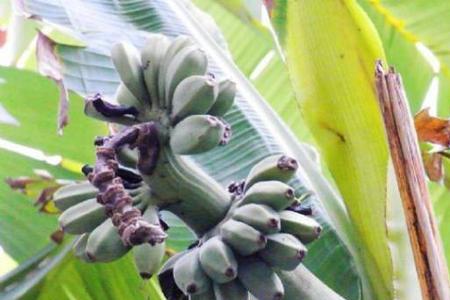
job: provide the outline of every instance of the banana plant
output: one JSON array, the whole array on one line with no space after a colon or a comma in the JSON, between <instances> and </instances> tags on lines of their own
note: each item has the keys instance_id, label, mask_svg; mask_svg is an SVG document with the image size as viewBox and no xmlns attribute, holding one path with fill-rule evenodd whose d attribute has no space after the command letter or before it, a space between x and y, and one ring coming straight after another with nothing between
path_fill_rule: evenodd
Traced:
<instances>
[{"instance_id":1,"label":"banana plant","mask_svg":"<svg viewBox=\"0 0 450 300\"><path fill-rule=\"evenodd\" d=\"M249 22L255 15L255 1L251 13L235 18L232 14L243 10L236 1L224 7L212 1L194 1L223 24L224 37L212 18L187 1L143 1L51 3L45 0L25 0L16 3L16 12L31 18L28 22L42 31L36 37L38 70L57 83L61 100L59 127L67 122L67 88L85 98L84 110L87 115L109 123L108 130L81 131L91 155L79 156L74 150L63 152L73 156L58 161L59 169L82 171L87 180L80 181L80 174L63 173L71 180L54 194L52 203L60 210L59 225L67 234L78 235L73 246L60 247L61 255L47 255L48 268L37 272L44 258L34 258L13 274L2 279L2 296L12 298L25 297L46 299L71 296L81 299L122 296L164 298L153 275L158 272L162 289L168 299L177 299L186 293L192 299L244 299L252 295L260 299L415 299L420 294L414 272L410 272L401 265L413 264L395 183L373 90L370 85L371 61L385 56L376 32L356 2L331 3L267 1L280 37L277 41L285 50L292 79L292 88L276 45L259 22ZM304 118L339 189L342 199L323 174L315 151L298 140L286 123L302 138L310 135L292 117L298 115L293 92L298 96ZM29 134L1 131L2 137L30 146L40 147L38 139L28 140ZM3 97L13 99L20 81L9 75L14 70L4 69L2 73L10 87ZM75 281L65 289L51 289L52 285L71 283L65 276L93 279ZM96 274L111 281L112 291L96 284ZM2 233L1 244L14 257L14 246ZM328 31L312 29L319 22L329 22ZM258 71L268 57L272 62L264 73ZM273 104L287 123L282 121L266 103ZM150 280L139 292L139 277ZM60 153L56 144L42 150ZM160 270L165 253L171 256ZM349 34L338 34L342 24ZM272 86L264 77L279 81ZM71 103L82 100L72 94ZM13 100L5 107L13 112ZM172 247L182 250L173 256ZM19 223L10 230L21 231ZM182 230L186 225L195 235ZM367 144L379 150L367 151ZM347 49L350 40L356 48ZM71 123L64 130L70 135ZM32 57L26 66L34 66ZM174 230L181 229L181 239Z\"/></svg>"}]
</instances>

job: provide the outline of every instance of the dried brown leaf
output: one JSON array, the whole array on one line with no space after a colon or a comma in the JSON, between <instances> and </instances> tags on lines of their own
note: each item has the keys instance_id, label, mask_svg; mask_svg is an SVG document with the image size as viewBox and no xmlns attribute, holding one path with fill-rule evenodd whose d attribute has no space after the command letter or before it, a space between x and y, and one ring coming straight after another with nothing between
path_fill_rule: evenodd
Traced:
<instances>
[{"instance_id":1,"label":"dried brown leaf","mask_svg":"<svg viewBox=\"0 0 450 300\"><path fill-rule=\"evenodd\" d=\"M446 187L446 188L450 190L450 157L445 155L443 157L443 161L442 163L444 171L444 177L443 182Z\"/></svg>"},{"instance_id":2,"label":"dried brown leaf","mask_svg":"<svg viewBox=\"0 0 450 300\"><path fill-rule=\"evenodd\" d=\"M11 189L15 190L19 190L23 193L27 185L36 181L36 179L33 179L29 177L19 177L17 178L6 178L5 181L10 187Z\"/></svg>"},{"instance_id":3,"label":"dried brown leaf","mask_svg":"<svg viewBox=\"0 0 450 300\"><path fill-rule=\"evenodd\" d=\"M63 129L68 123L68 111L69 105L68 96L68 92L64 84L61 64L55 52L56 50L56 43L43 33L38 30L38 34L36 48L36 53L38 69L41 74L55 81L60 91L58 118L58 130L61 134Z\"/></svg>"},{"instance_id":4,"label":"dried brown leaf","mask_svg":"<svg viewBox=\"0 0 450 300\"><path fill-rule=\"evenodd\" d=\"M450 148L450 120L436 117L430 116L429 111L429 107L418 112L414 118L415 127L420 141L424 141L443 146L443 147Z\"/></svg>"},{"instance_id":5,"label":"dried brown leaf","mask_svg":"<svg viewBox=\"0 0 450 300\"><path fill-rule=\"evenodd\" d=\"M31 177L7 178L5 181L12 189L20 192L35 200L34 205L38 207L41 212L52 214L59 213L59 211L54 204L53 199L53 195L56 190L62 186L51 174L42 170L37 170L35 175Z\"/></svg>"},{"instance_id":6,"label":"dried brown leaf","mask_svg":"<svg viewBox=\"0 0 450 300\"><path fill-rule=\"evenodd\" d=\"M272 13L274 6L275 5L274 0L263 0L263 3L266 7L267 11L271 17Z\"/></svg>"},{"instance_id":7,"label":"dried brown leaf","mask_svg":"<svg viewBox=\"0 0 450 300\"><path fill-rule=\"evenodd\" d=\"M424 158L424 164L425 170L429 179L436 182L441 180L442 179L444 175L442 162L443 158L441 154L439 153L430 153L432 154L428 154L426 158Z\"/></svg>"},{"instance_id":8,"label":"dried brown leaf","mask_svg":"<svg viewBox=\"0 0 450 300\"><path fill-rule=\"evenodd\" d=\"M61 244L63 242L64 236L64 232L60 229L58 229L50 235L51 240L58 244Z\"/></svg>"}]
</instances>

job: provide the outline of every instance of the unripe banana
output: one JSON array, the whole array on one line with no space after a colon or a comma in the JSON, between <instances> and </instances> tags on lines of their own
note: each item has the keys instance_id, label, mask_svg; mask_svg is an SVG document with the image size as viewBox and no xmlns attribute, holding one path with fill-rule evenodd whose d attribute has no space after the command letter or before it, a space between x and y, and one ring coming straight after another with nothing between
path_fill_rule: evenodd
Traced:
<instances>
[{"instance_id":1,"label":"unripe banana","mask_svg":"<svg viewBox=\"0 0 450 300\"><path fill-rule=\"evenodd\" d=\"M63 186L56 191L53 195L53 200L55 205L59 210L63 211L74 205L86 200L90 199L96 196L99 190L91 184L91 183L87 181L82 181L84 182L76 183L72 184Z\"/></svg>"},{"instance_id":2,"label":"unripe banana","mask_svg":"<svg viewBox=\"0 0 450 300\"><path fill-rule=\"evenodd\" d=\"M96 198L90 199L73 206L66 210L60 215L58 219L60 226L64 232L72 234L80 234L92 231L93 230L104 221L107 217L104 206L98 203Z\"/></svg>"},{"instance_id":3,"label":"unripe banana","mask_svg":"<svg viewBox=\"0 0 450 300\"><path fill-rule=\"evenodd\" d=\"M194 75L188 77L182 81L178 85L175 90L172 101L172 109L171 118L175 123L179 120L191 115L204 114L210 109L217 97L217 86L213 77L208 75L204 76L198 75Z\"/></svg>"},{"instance_id":4,"label":"unripe banana","mask_svg":"<svg viewBox=\"0 0 450 300\"><path fill-rule=\"evenodd\" d=\"M140 276L144 279L150 279L159 269L163 259L165 252L165 242L152 245L147 243L143 244L133 247L132 251L135 263L139 271ZM158 211L155 206L148 206L143 215L144 220L151 224L159 224L159 220Z\"/></svg>"},{"instance_id":5,"label":"unripe banana","mask_svg":"<svg viewBox=\"0 0 450 300\"><path fill-rule=\"evenodd\" d=\"M275 180L287 183L295 174L298 168L298 164L296 160L290 157L281 154L277 154L265 158L252 167L245 181L245 190L247 190L255 183L261 181L266 181Z\"/></svg>"},{"instance_id":6,"label":"unripe banana","mask_svg":"<svg viewBox=\"0 0 450 300\"><path fill-rule=\"evenodd\" d=\"M237 262L232 250L221 240L221 238L216 236L208 240L200 247L199 254L199 259L201 266L205 272L214 282L221 283L225 283L230 281L234 279L237 275Z\"/></svg>"},{"instance_id":7,"label":"unripe banana","mask_svg":"<svg viewBox=\"0 0 450 300\"><path fill-rule=\"evenodd\" d=\"M158 78L158 95L161 101L165 101L165 90L166 84L165 80L168 67L176 54L187 47L193 45L194 43L193 39L189 37L184 35L180 35L173 40L168 47L163 59L160 64ZM168 107L169 102L165 102L165 106Z\"/></svg>"},{"instance_id":8,"label":"unripe banana","mask_svg":"<svg viewBox=\"0 0 450 300\"><path fill-rule=\"evenodd\" d=\"M172 130L170 138L170 145L174 153L179 154L195 154L207 151L217 146L222 140L225 128L222 122L215 117L207 115L195 115L188 117L177 124Z\"/></svg>"},{"instance_id":9,"label":"unripe banana","mask_svg":"<svg viewBox=\"0 0 450 300\"><path fill-rule=\"evenodd\" d=\"M211 285L211 281L201 267L198 255L199 253L198 248L195 248L190 251L177 260L174 266L173 271L173 276L176 283L179 288L187 295L192 295L201 294L209 290Z\"/></svg>"},{"instance_id":10,"label":"unripe banana","mask_svg":"<svg viewBox=\"0 0 450 300\"><path fill-rule=\"evenodd\" d=\"M149 38L145 46L141 51L141 60L143 68L144 80L153 106L161 108L165 106L164 99L159 97L159 93L158 78L160 75L160 70L163 59L168 49L171 42L169 40L166 36L159 34L152 34Z\"/></svg>"},{"instance_id":11,"label":"unripe banana","mask_svg":"<svg viewBox=\"0 0 450 300\"><path fill-rule=\"evenodd\" d=\"M186 78L193 75L201 75L206 73L207 67L207 58L205 53L200 49L196 46L188 46L177 53L167 67L167 71L165 75L165 100L170 103L175 89L180 82Z\"/></svg>"},{"instance_id":12,"label":"unripe banana","mask_svg":"<svg viewBox=\"0 0 450 300\"><path fill-rule=\"evenodd\" d=\"M88 256L86 254L86 249L87 241L89 237L89 233L85 233L78 237L72 248L75 256L76 257L86 262L90 262L90 260Z\"/></svg>"},{"instance_id":13,"label":"unripe banana","mask_svg":"<svg viewBox=\"0 0 450 300\"><path fill-rule=\"evenodd\" d=\"M151 245L148 243L132 247L132 251L135 263L139 271L141 278L146 279L150 279L159 269L161 265L165 252L165 243L158 243L154 245Z\"/></svg>"},{"instance_id":14,"label":"unripe banana","mask_svg":"<svg viewBox=\"0 0 450 300\"><path fill-rule=\"evenodd\" d=\"M295 201L295 193L293 188L286 184L282 182L278 181L261 181L263 182L258 182L253 185L246 191L244 196L239 205L242 206L246 204L253 203L266 205L272 207L275 211L280 211L292 205Z\"/></svg>"},{"instance_id":15,"label":"unripe banana","mask_svg":"<svg viewBox=\"0 0 450 300\"><path fill-rule=\"evenodd\" d=\"M233 219L247 224L264 233L269 234L275 233L280 231L280 218L277 212L272 209L272 208L265 205L255 204L248 204L241 207L236 208L232 215Z\"/></svg>"},{"instance_id":16,"label":"unripe banana","mask_svg":"<svg viewBox=\"0 0 450 300\"><path fill-rule=\"evenodd\" d=\"M237 221L230 219L224 223L221 227L220 233L223 240L241 255L246 256L250 255L262 249L266 246L266 239L264 235L260 232L252 227L242 222Z\"/></svg>"},{"instance_id":17,"label":"unripe banana","mask_svg":"<svg viewBox=\"0 0 450 300\"><path fill-rule=\"evenodd\" d=\"M267 236L267 244L265 248L259 252L260 257L270 265L285 270L292 270L296 268L301 262L306 255L307 251L306 247L297 239L292 235L284 233L278 233L271 235Z\"/></svg>"},{"instance_id":18,"label":"unripe banana","mask_svg":"<svg viewBox=\"0 0 450 300\"><path fill-rule=\"evenodd\" d=\"M183 294L181 290L177 286L174 280L173 275L173 270L175 263L190 250L184 250L173 255L169 257L167 261L163 265L158 274L158 279L160 283L162 289L167 299L179 299Z\"/></svg>"},{"instance_id":19,"label":"unripe banana","mask_svg":"<svg viewBox=\"0 0 450 300\"><path fill-rule=\"evenodd\" d=\"M112 223L111 219L108 219L95 229L95 230L90 233L87 243L86 248L86 254L91 261L98 262L109 262L117 259L121 257L127 253L131 249L125 246L120 237L117 228Z\"/></svg>"},{"instance_id":20,"label":"unripe banana","mask_svg":"<svg viewBox=\"0 0 450 300\"><path fill-rule=\"evenodd\" d=\"M239 280L240 279L236 279L234 280L224 284L218 284L214 283L213 285L215 300L248 300L249 296L248 292Z\"/></svg>"},{"instance_id":21,"label":"unripe banana","mask_svg":"<svg viewBox=\"0 0 450 300\"><path fill-rule=\"evenodd\" d=\"M281 226L284 233L285 232L293 235L300 239L304 243L308 243L318 238L322 230L320 224L312 218L293 211L280 211Z\"/></svg>"},{"instance_id":22,"label":"unripe banana","mask_svg":"<svg viewBox=\"0 0 450 300\"><path fill-rule=\"evenodd\" d=\"M139 111L143 111L145 108L142 104L130 91L126 86L124 83L120 83L118 87L114 96L115 101L119 104L125 106L130 107L134 107Z\"/></svg>"},{"instance_id":23,"label":"unripe banana","mask_svg":"<svg viewBox=\"0 0 450 300\"><path fill-rule=\"evenodd\" d=\"M278 275L264 262L257 258L246 258L239 261L239 270L238 277L246 289L259 300L281 300L284 295L284 287Z\"/></svg>"},{"instance_id":24,"label":"unripe banana","mask_svg":"<svg viewBox=\"0 0 450 300\"><path fill-rule=\"evenodd\" d=\"M150 105L150 99L146 89L139 51L129 43L123 42L113 46L111 52L111 57L114 65L122 81L129 90L141 103Z\"/></svg>"},{"instance_id":25,"label":"unripe banana","mask_svg":"<svg viewBox=\"0 0 450 300\"><path fill-rule=\"evenodd\" d=\"M236 84L229 80L222 80L218 85L218 95L216 100L210 109L208 114L216 116L223 116L231 107L233 105L236 93Z\"/></svg>"}]
</instances>

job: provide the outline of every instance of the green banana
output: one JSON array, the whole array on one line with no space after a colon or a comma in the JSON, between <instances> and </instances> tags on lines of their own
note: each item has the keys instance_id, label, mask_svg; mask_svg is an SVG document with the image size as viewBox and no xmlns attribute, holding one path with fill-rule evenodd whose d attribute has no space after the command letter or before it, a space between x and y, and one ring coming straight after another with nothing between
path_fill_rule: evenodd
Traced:
<instances>
[{"instance_id":1,"label":"green banana","mask_svg":"<svg viewBox=\"0 0 450 300\"><path fill-rule=\"evenodd\" d=\"M284 233L285 232L293 235L300 239L304 243L308 243L318 238L322 230L320 224L312 218L292 211L280 211L281 226Z\"/></svg>"},{"instance_id":2,"label":"green banana","mask_svg":"<svg viewBox=\"0 0 450 300\"><path fill-rule=\"evenodd\" d=\"M172 130L170 138L170 146L174 153L179 154L195 154L207 151L218 145L221 141L225 130L222 122L215 117L207 115L195 115L188 117L177 124Z\"/></svg>"},{"instance_id":3,"label":"green banana","mask_svg":"<svg viewBox=\"0 0 450 300\"><path fill-rule=\"evenodd\" d=\"M255 204L251 204L253 203L236 208L232 215L233 219L247 224L264 233L269 234L275 233L280 231L280 218L277 212L272 209L272 208L265 205Z\"/></svg>"},{"instance_id":4,"label":"green banana","mask_svg":"<svg viewBox=\"0 0 450 300\"><path fill-rule=\"evenodd\" d=\"M279 277L272 269L269 265L257 258L246 258L239 261L239 270L238 277L246 289L259 300L281 300L284 295L284 287Z\"/></svg>"},{"instance_id":5,"label":"green banana","mask_svg":"<svg viewBox=\"0 0 450 300\"><path fill-rule=\"evenodd\" d=\"M176 261L173 270L173 276L176 283L179 288L187 295L191 295L202 294L210 289L211 281L201 267L199 259L199 248L194 248Z\"/></svg>"},{"instance_id":6,"label":"green banana","mask_svg":"<svg viewBox=\"0 0 450 300\"><path fill-rule=\"evenodd\" d=\"M203 50L200 49L196 46L188 46L178 52L173 58L167 67L167 71L165 75L165 100L170 103L175 89L181 81L189 76L196 75L200 75L205 74L207 67L207 59L206 55Z\"/></svg>"},{"instance_id":7,"label":"green banana","mask_svg":"<svg viewBox=\"0 0 450 300\"><path fill-rule=\"evenodd\" d=\"M160 64L158 75L158 96L161 101L165 101L165 90L166 84L165 80L168 67L176 54L187 47L193 45L194 41L189 37L184 35L180 35L175 38L169 45L162 61ZM169 107L169 101L164 102L166 107Z\"/></svg>"},{"instance_id":8,"label":"green banana","mask_svg":"<svg viewBox=\"0 0 450 300\"><path fill-rule=\"evenodd\" d=\"M97 199L93 198L82 202L71 207L66 210L60 215L58 219L60 226L64 232L71 234L80 234L92 231L93 230L104 221L107 217L104 206L98 203Z\"/></svg>"},{"instance_id":9,"label":"green banana","mask_svg":"<svg viewBox=\"0 0 450 300\"><path fill-rule=\"evenodd\" d=\"M89 237L89 233L85 233L85 234L80 235L74 244L72 248L74 252L75 257L76 257L86 262L90 262L90 260L88 256L86 254L86 249L87 241Z\"/></svg>"},{"instance_id":10,"label":"green banana","mask_svg":"<svg viewBox=\"0 0 450 300\"><path fill-rule=\"evenodd\" d=\"M109 262L117 259L121 257L127 253L131 249L125 246L120 237L117 229L112 222L110 218L103 222L103 223L90 233L89 237L87 241L86 250L86 254L91 261L98 262Z\"/></svg>"},{"instance_id":11,"label":"green banana","mask_svg":"<svg viewBox=\"0 0 450 300\"><path fill-rule=\"evenodd\" d=\"M162 108L166 105L163 104L164 99L159 97L159 93L158 78L160 74L160 70L163 59L169 47L170 43L169 39L165 36L160 34L152 34L147 41L146 45L144 47L141 51L141 61L143 68L144 80L149 94L151 99L152 105L156 108Z\"/></svg>"},{"instance_id":12,"label":"green banana","mask_svg":"<svg viewBox=\"0 0 450 300\"><path fill-rule=\"evenodd\" d=\"M241 206L251 203L262 204L272 207L275 211L280 211L292 205L295 201L295 193L293 188L286 184L282 182L278 181L261 181L263 182L258 182L251 186L245 193L243 198L239 204Z\"/></svg>"},{"instance_id":13,"label":"green banana","mask_svg":"<svg viewBox=\"0 0 450 300\"><path fill-rule=\"evenodd\" d=\"M187 116L199 114L205 114L213 104L217 96L217 86L213 77L208 75L204 76L200 75L194 75L188 77L179 83L174 92L172 102L172 109L171 118L175 123Z\"/></svg>"},{"instance_id":14,"label":"green banana","mask_svg":"<svg viewBox=\"0 0 450 300\"><path fill-rule=\"evenodd\" d=\"M249 296L248 292L239 280L240 279L236 279L234 280L224 284L218 284L214 283L213 285L214 293L215 298L211 298L211 299L220 300L248 300Z\"/></svg>"},{"instance_id":15,"label":"green banana","mask_svg":"<svg viewBox=\"0 0 450 300\"><path fill-rule=\"evenodd\" d=\"M284 270L292 270L296 268L301 262L305 256L307 252L306 247L297 239L292 235L284 233L276 233L278 234L268 235L267 238L267 243L266 247L259 252L259 256L265 261L272 266L277 267Z\"/></svg>"},{"instance_id":16,"label":"green banana","mask_svg":"<svg viewBox=\"0 0 450 300\"><path fill-rule=\"evenodd\" d=\"M111 52L111 58L121 80L133 95L144 104L150 104L150 99L146 89L139 51L131 44L124 42L113 45Z\"/></svg>"},{"instance_id":17,"label":"green banana","mask_svg":"<svg viewBox=\"0 0 450 300\"><path fill-rule=\"evenodd\" d=\"M145 106L143 106L141 102L133 95L124 83L120 83L118 87L114 96L115 101L119 104L125 106L130 107L134 107L140 112L145 111Z\"/></svg>"},{"instance_id":18,"label":"green banana","mask_svg":"<svg viewBox=\"0 0 450 300\"><path fill-rule=\"evenodd\" d=\"M63 186L56 191L53 196L53 200L55 205L59 210L63 211L74 205L75 205L83 201L87 200L96 196L99 190L91 184L91 183L87 181L82 181L84 182L76 183L72 184Z\"/></svg>"},{"instance_id":19,"label":"green banana","mask_svg":"<svg viewBox=\"0 0 450 300\"><path fill-rule=\"evenodd\" d=\"M231 107L233 105L236 93L236 84L229 80L222 80L218 85L218 95L216 100L210 109L208 114L216 116L223 116Z\"/></svg>"},{"instance_id":20,"label":"green banana","mask_svg":"<svg viewBox=\"0 0 450 300\"><path fill-rule=\"evenodd\" d=\"M150 279L159 269L165 254L165 242L152 245L147 243L143 244L133 247L132 251L135 263L139 271L140 276L144 279ZM159 219L157 207L153 206L148 206L143 215L143 219L151 224L159 224Z\"/></svg>"},{"instance_id":21,"label":"green banana","mask_svg":"<svg viewBox=\"0 0 450 300\"><path fill-rule=\"evenodd\" d=\"M295 174L298 168L298 164L296 160L290 157L281 154L277 154L265 158L252 167L245 181L245 190L247 190L255 183L261 181L265 181L276 180L287 183Z\"/></svg>"},{"instance_id":22,"label":"green banana","mask_svg":"<svg viewBox=\"0 0 450 300\"><path fill-rule=\"evenodd\" d=\"M237 262L232 250L220 239L221 238L217 236L208 240L200 247L199 254L199 259L201 266L207 275L215 282L219 283L223 283L228 282L234 279L237 275Z\"/></svg>"},{"instance_id":23,"label":"green banana","mask_svg":"<svg viewBox=\"0 0 450 300\"><path fill-rule=\"evenodd\" d=\"M153 245L146 243L133 247L132 251L135 263L139 271L140 276L144 279L150 279L159 269L161 265L165 252L165 243L160 243Z\"/></svg>"},{"instance_id":24,"label":"green banana","mask_svg":"<svg viewBox=\"0 0 450 300\"><path fill-rule=\"evenodd\" d=\"M246 256L250 255L262 249L266 246L267 241L265 237L262 233L250 226L242 222L236 221L231 219L222 224L220 231L223 240L241 255Z\"/></svg>"}]
</instances>

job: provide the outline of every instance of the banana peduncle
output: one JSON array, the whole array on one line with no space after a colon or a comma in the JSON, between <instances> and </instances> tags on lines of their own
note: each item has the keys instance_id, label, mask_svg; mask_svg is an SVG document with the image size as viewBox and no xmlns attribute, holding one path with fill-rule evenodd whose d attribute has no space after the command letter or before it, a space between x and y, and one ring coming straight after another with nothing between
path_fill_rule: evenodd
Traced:
<instances>
[{"instance_id":1,"label":"banana peduncle","mask_svg":"<svg viewBox=\"0 0 450 300\"><path fill-rule=\"evenodd\" d=\"M170 211L182 219L197 235L201 236L219 223L223 218L229 209L231 202L230 195L219 184L190 161L187 157L174 154L169 147L162 147L159 156L156 167L151 174L142 174L145 182L152 187L152 192L159 202L158 205L163 209Z\"/></svg>"}]
</instances>

